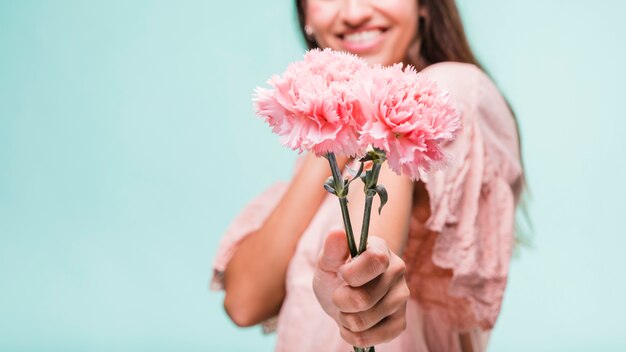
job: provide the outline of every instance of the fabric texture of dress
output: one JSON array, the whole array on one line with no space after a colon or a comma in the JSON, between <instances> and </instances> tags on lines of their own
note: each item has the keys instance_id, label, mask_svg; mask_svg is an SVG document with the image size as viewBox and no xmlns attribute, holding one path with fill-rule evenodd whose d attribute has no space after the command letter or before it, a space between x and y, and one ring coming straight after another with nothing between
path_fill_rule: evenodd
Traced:
<instances>
[{"instance_id":1,"label":"fabric texture of dress","mask_svg":"<svg viewBox=\"0 0 626 352\"><path fill-rule=\"evenodd\" d=\"M461 115L462 127L456 139L443 147L453 160L448 168L431 172L424 180L430 204L430 216L425 220L420 218L419 209L414 208L408 240L402 255L407 267L406 277L412 295L407 308L407 328L400 336L388 343L375 346L378 352L394 351L411 352L445 351L452 352L460 351L458 332L470 333L475 351L485 351L490 332L496 321L502 303L514 241L515 209L522 173L515 122L505 101L491 80L475 65L445 62L429 66L422 72L448 90ZM326 235L332 230L343 228L340 208L335 197L328 195L300 239L295 253L289 265L286 280L286 296L277 319L263 325L268 329L275 328L278 335L276 351L317 351L350 352L352 347L341 339L337 325L321 308L312 290L312 282L317 260ZM222 289L222 274L237 245L244 237L260 228L287 189L287 183L277 183L250 202L230 226L223 238L214 261L213 289Z\"/></svg>"}]
</instances>

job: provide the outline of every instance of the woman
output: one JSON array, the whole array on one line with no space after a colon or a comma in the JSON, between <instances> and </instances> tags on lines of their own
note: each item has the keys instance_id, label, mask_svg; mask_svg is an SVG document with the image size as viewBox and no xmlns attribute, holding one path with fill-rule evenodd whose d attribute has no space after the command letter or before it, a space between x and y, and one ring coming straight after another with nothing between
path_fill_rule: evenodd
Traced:
<instances>
[{"instance_id":1,"label":"woman","mask_svg":"<svg viewBox=\"0 0 626 352\"><path fill-rule=\"evenodd\" d=\"M370 64L412 64L450 91L460 113L463 127L456 140L444 147L455 162L451 167L429 174L428 178L415 183L384 168L378 181L387 187L390 201L381 214L372 219L369 244L366 252L353 260L348 260L348 249L341 229L341 216L335 199L319 187L330 174L327 162L308 155L302 159L290 184L277 184L252 202L233 223L224 238L216 259L214 285L225 289L225 310L238 326L251 326L277 316L278 351L349 351L351 345L366 347L375 344L378 351L483 351L500 309L514 238L514 212L523 179L516 124L506 102L478 64L467 43L454 0L297 0L296 4L303 33L309 48L322 47L351 52L363 58ZM349 200L354 224L360 224L359 216L364 202L362 192L352 191Z\"/></svg>"}]
</instances>

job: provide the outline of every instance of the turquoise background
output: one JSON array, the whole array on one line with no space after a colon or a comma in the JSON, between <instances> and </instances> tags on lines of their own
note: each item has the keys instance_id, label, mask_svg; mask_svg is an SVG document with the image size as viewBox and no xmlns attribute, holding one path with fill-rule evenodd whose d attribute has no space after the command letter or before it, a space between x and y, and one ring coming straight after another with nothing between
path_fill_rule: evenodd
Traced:
<instances>
[{"instance_id":1,"label":"turquoise background","mask_svg":"<svg viewBox=\"0 0 626 352\"><path fill-rule=\"evenodd\" d=\"M296 154L281 147L262 121L254 117L250 100L253 88L300 57L303 51L296 29L291 1L66 1L0 0L0 351L215 351L272 350L275 337L264 337L258 328L238 329L226 318L221 306L222 294L207 291L212 261L220 236L240 208L253 196L275 180L288 178ZM474 49L515 108L522 127L524 153L532 195L530 210L535 227L531 244L513 261L509 288L489 351L626 351L626 294L624 218L626 193L626 120L623 108L626 54L626 3L619 1L557 1L463 0L458 2Z\"/></svg>"}]
</instances>

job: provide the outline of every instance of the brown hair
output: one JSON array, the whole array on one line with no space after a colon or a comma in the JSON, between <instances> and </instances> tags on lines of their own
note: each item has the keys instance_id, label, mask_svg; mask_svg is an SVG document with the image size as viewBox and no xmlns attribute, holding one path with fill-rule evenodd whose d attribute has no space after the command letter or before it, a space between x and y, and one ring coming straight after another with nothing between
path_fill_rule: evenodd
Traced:
<instances>
[{"instance_id":1,"label":"brown hair","mask_svg":"<svg viewBox=\"0 0 626 352\"><path fill-rule=\"evenodd\" d=\"M427 16L418 18L418 31L420 35L415 37L407 51L404 63L412 65L419 71L430 65L440 62L449 61L473 64L488 74L479 62L472 51L466 36L458 9L454 0L419 0L419 6L426 9ZM308 49L318 48L317 44L313 39L308 37L304 29L305 21L304 0L295 0L300 29ZM514 118L516 125L516 130L520 147L519 154L522 161L521 148L521 141L518 121L508 101L506 102ZM525 179L523 175L518 184L514 186L516 197L520 196L525 184Z\"/></svg>"}]
</instances>

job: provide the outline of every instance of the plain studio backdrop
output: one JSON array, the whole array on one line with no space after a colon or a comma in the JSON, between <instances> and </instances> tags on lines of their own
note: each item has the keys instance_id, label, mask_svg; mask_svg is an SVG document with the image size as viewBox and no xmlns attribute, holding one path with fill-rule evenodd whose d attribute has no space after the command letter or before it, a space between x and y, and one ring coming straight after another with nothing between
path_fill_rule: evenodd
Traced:
<instances>
[{"instance_id":1,"label":"plain studio backdrop","mask_svg":"<svg viewBox=\"0 0 626 352\"><path fill-rule=\"evenodd\" d=\"M277 138L252 112L251 91L303 54L291 0L251 1L59 1L0 0L0 351L271 351L276 337L262 335L259 328L237 329L222 311L222 294L208 291L212 260L223 230L245 203L274 181L289 178L296 154L280 146ZM626 351L625 214L626 185L626 117L623 109L626 54L626 4L622 1L550 0L546 1L460 0L459 4L473 48L512 104L520 121L524 153L532 196L529 206L534 228L531 247L522 249L513 263L504 305L490 344L490 351Z\"/></svg>"}]
</instances>

